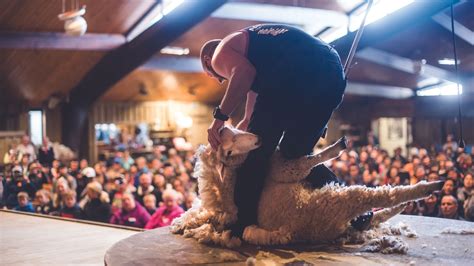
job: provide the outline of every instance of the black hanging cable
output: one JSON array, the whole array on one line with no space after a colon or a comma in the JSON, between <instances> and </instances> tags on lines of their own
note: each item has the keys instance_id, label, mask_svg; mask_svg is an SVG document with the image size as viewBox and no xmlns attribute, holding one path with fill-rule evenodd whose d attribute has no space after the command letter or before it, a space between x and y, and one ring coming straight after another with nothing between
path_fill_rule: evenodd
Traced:
<instances>
[{"instance_id":1,"label":"black hanging cable","mask_svg":"<svg viewBox=\"0 0 474 266\"><path fill-rule=\"evenodd\" d=\"M357 49L358 44L362 35L363 31L365 27L365 22L374 1L372 0L368 0L368 4L365 15L364 16L362 20L358 31L357 32L349 52L348 57L344 66L344 72L346 81L347 80L351 67L352 60L354 56Z\"/></svg>"},{"instance_id":2,"label":"black hanging cable","mask_svg":"<svg viewBox=\"0 0 474 266\"><path fill-rule=\"evenodd\" d=\"M460 88L459 80L458 65L457 55L456 44L455 35L454 22L454 18L453 5L452 3L450 8L451 14L451 22L452 38L454 53L455 68L457 89L458 107L458 116L460 128L460 132L459 147L464 149L465 145L465 143L463 138L463 134L462 113L461 103Z\"/></svg>"}]
</instances>

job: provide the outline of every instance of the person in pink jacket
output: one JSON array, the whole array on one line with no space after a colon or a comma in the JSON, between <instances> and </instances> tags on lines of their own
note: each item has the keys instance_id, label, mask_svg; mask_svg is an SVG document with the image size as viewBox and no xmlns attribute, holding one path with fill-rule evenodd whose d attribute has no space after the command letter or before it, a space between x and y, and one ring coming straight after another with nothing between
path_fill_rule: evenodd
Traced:
<instances>
[{"instance_id":1,"label":"person in pink jacket","mask_svg":"<svg viewBox=\"0 0 474 266\"><path fill-rule=\"evenodd\" d=\"M170 189L166 189L163 193L162 198L164 204L158 208L146 225L144 229L152 229L156 228L170 225L174 219L180 216L184 211L177 203L178 198L177 191Z\"/></svg>"}]
</instances>

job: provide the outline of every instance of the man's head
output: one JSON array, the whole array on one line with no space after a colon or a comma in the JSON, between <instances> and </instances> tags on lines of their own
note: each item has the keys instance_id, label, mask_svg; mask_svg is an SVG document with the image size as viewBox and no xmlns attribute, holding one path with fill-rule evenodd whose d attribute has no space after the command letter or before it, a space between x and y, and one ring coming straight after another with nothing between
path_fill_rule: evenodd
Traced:
<instances>
[{"instance_id":1,"label":"man's head","mask_svg":"<svg viewBox=\"0 0 474 266\"><path fill-rule=\"evenodd\" d=\"M130 193L125 193L122 198L122 206L123 210L127 211L131 211L136 208L135 200L132 194Z\"/></svg>"},{"instance_id":2,"label":"man's head","mask_svg":"<svg viewBox=\"0 0 474 266\"><path fill-rule=\"evenodd\" d=\"M152 178L150 174L148 173L142 173L139 178L139 182L141 187L144 189L148 189L152 182Z\"/></svg>"},{"instance_id":3,"label":"man's head","mask_svg":"<svg viewBox=\"0 0 474 266\"><path fill-rule=\"evenodd\" d=\"M444 218L454 218L457 212L458 207L458 203L455 197L450 195L446 195L445 197L444 195L441 201L441 213Z\"/></svg>"},{"instance_id":4,"label":"man's head","mask_svg":"<svg viewBox=\"0 0 474 266\"><path fill-rule=\"evenodd\" d=\"M213 68L211 62L215 51L218 45L220 44L221 40L219 39L214 39L205 43L202 47L200 53L201 63L204 71L211 77L216 78L221 84L225 79L225 78L216 73L216 72Z\"/></svg>"}]
</instances>

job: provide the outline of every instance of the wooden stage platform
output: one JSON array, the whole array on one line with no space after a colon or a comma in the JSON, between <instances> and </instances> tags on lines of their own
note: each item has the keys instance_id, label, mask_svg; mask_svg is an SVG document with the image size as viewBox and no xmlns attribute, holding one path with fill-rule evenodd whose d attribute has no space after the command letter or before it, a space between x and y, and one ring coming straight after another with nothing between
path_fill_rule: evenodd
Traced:
<instances>
[{"instance_id":1,"label":"wooden stage platform","mask_svg":"<svg viewBox=\"0 0 474 266\"><path fill-rule=\"evenodd\" d=\"M474 223L444 219L413 216L398 215L390 220L390 224L395 225L402 221L418 233L418 238L401 237L409 245L408 254L386 254L364 252L360 245L330 246L313 246L307 245L276 247L262 247L246 245L234 250L227 249L199 244L193 239L186 239L181 236L171 234L168 227L148 231L134 235L115 244L106 252L105 261L107 266L128 265L188 265L192 264L207 265L211 264L220 265L246 265L249 257L253 257L251 265L431 265L474 265L474 235L446 234L440 233L447 228L462 229L474 231Z\"/></svg>"},{"instance_id":2,"label":"wooden stage platform","mask_svg":"<svg viewBox=\"0 0 474 266\"><path fill-rule=\"evenodd\" d=\"M0 265L68 265L75 264L104 265L104 254L109 247L118 241L131 236L139 232L139 231L123 227L113 227L98 223L91 223L55 218L48 216L23 214L17 212L0 210Z\"/></svg>"}]
</instances>

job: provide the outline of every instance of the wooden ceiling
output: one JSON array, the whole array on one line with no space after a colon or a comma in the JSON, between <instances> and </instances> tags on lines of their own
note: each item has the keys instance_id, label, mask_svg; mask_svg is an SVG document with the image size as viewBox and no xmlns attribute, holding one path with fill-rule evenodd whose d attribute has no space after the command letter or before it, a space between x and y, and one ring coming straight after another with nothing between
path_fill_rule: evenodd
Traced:
<instances>
[{"instance_id":1,"label":"wooden ceiling","mask_svg":"<svg viewBox=\"0 0 474 266\"><path fill-rule=\"evenodd\" d=\"M69 93L81 80L110 50L106 49L93 49L21 48L9 47L0 49L0 93L6 97L0 97L0 101L11 101L26 102L34 106L40 105L53 95L66 98ZM196 71L192 73L176 72L171 68L150 69L138 68L109 89L99 100L106 101L121 101L172 100L197 101L212 104L216 103L223 94L225 88L205 75ZM437 61L444 58L453 58L452 52L451 33L433 20L427 20L387 39L374 43L371 47L414 62L424 59L426 63L449 73L453 73L453 67L440 65ZM63 22L56 17L61 12L62 0L9 0L0 2L0 43L4 33L54 33L63 34ZM85 18L88 24L88 34L97 35L110 34L125 36L141 22L151 19L145 15L157 4L155 0L79 0L80 4L88 6ZM190 54L180 58L196 58L203 43L210 39L223 37L232 32L251 25L268 21L217 18L211 16L188 31L170 45L189 48ZM356 58L350 77L351 81L362 83L412 88L417 88L419 81L424 78L420 73L410 73L399 69L389 64L382 64L369 60ZM291 6L336 11L345 14L362 3L362 0L229 0L228 3L250 3L266 5ZM462 38L456 37L461 75L467 77L474 75L474 47ZM466 1L456 5L455 10L456 21L472 32L474 28L474 1ZM163 58L162 54L156 54L157 59ZM68 38L61 35L57 38Z\"/></svg>"},{"instance_id":2,"label":"wooden ceiling","mask_svg":"<svg viewBox=\"0 0 474 266\"><path fill-rule=\"evenodd\" d=\"M46 100L53 95L65 98L69 92L100 59L105 55L108 51L86 51L51 49L0 49L0 90L6 93L7 97L0 97L4 100L26 101L33 105L37 105ZM57 18L62 9L62 0L10 0L0 2L0 32L17 33L63 33L64 23ZM151 0L136 1L124 0L80 0L80 5L86 5L86 13L84 17L88 24L88 33L112 34L125 34L139 20L155 1Z\"/></svg>"}]
</instances>

